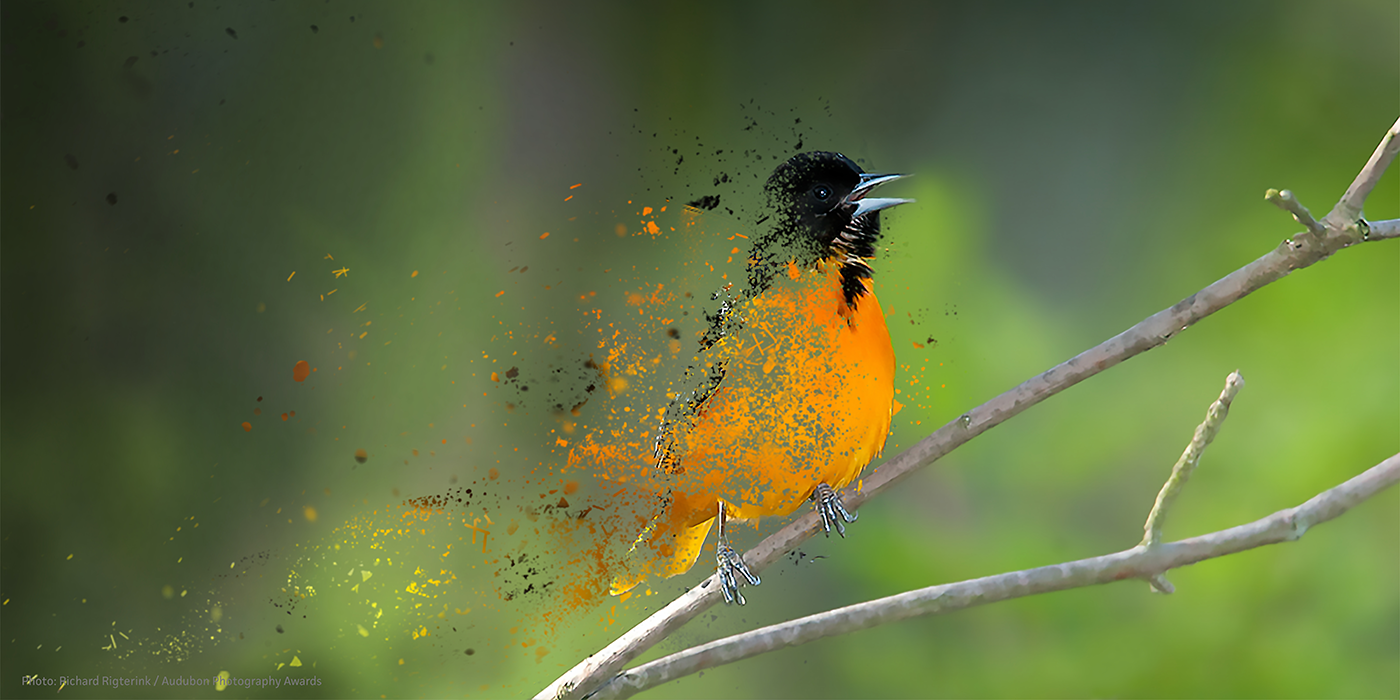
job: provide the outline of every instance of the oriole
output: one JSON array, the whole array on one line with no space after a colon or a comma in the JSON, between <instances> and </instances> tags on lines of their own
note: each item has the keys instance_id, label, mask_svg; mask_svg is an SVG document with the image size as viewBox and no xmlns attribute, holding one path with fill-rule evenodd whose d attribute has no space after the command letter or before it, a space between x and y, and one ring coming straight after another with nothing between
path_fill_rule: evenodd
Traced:
<instances>
[{"instance_id":1,"label":"oriole","mask_svg":"<svg viewBox=\"0 0 1400 700\"><path fill-rule=\"evenodd\" d=\"M880 233L878 212L912 200L869 198L873 189L903 176L869 174L839 152L810 152L794 156L776 169L764 187L773 214L762 219L748 258L747 287L732 294L713 317L690 372L690 388L674 396L655 435L655 466L664 473L665 493L662 507L632 547L652 555L612 581L614 595L631 589L648 574L671 577L691 569L715 520L720 524L715 556L726 601L745 604L738 585L761 583L731 546L725 533L725 520L789 514L810 499L828 532L834 527L844 537L844 522L854 522L836 490L850 483L883 450L893 411L895 357L868 263Z\"/></svg>"}]
</instances>

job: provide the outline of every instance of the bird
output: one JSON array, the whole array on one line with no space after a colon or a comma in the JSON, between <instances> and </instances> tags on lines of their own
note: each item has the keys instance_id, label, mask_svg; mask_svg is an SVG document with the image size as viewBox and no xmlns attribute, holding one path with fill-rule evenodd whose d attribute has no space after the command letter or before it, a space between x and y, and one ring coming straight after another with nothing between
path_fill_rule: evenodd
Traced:
<instances>
[{"instance_id":1,"label":"bird","mask_svg":"<svg viewBox=\"0 0 1400 700\"><path fill-rule=\"evenodd\" d=\"M714 295L720 309L711 316L681 390L672 395L655 432L651 457L665 487L655 514L630 546L635 560L612 580L611 593L622 595L650 575L669 577L691 570L711 530L717 527L716 568L725 603L746 604L739 585L757 586L762 582L728 541L727 522L788 515L809 502L819 514L824 531L845 537L845 524L857 520L839 495L883 449L894 411L894 353L869 264L881 234L879 212L914 200L868 196L877 188L907 176L900 174L870 174L840 152L813 151L796 154L776 168L764 185L767 215L757 221L742 288L728 287Z\"/></svg>"}]
</instances>

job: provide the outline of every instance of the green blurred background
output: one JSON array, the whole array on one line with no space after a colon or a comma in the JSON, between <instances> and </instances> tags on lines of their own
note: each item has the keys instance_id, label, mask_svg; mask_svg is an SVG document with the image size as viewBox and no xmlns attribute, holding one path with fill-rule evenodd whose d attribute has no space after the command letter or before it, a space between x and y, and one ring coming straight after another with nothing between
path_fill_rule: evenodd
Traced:
<instances>
[{"instance_id":1,"label":"green blurred background","mask_svg":"<svg viewBox=\"0 0 1400 700\"><path fill-rule=\"evenodd\" d=\"M540 328L574 310L541 285L608 294L618 259L664 266L667 249L611 236L614 225L636 227L638 208L717 192L743 203L774 163L801 148L839 150L878 170L918 173L891 194L920 200L889 215L876 278L899 360L901 402L887 456L980 402L1170 305L1267 251L1299 227L1261 199L1266 187L1290 188L1319 215L1332 206L1400 110L1400 8L1393 1L614 5L420 3L32 3L0 5L3 179L0 611L4 697L48 696L57 689L21 685L20 675L319 676L315 689L224 690L229 696L527 696L709 570L655 583L654 594L568 619L542 657L514 642L508 620L545 611L500 605L492 581L465 578L443 605L479 608L468 638L413 639L408 615L374 637L355 634L363 613L328 583L332 549L356 519L375 520L404 498L444 492L517 447L544 460L540 425L499 420L503 398L486 384L492 354L514 352L512 328ZM846 541L815 540L767 572L745 608L713 609L652 653L898 591L1116 551L1134 544L1157 489L1231 369L1249 382L1165 528L1172 539L1240 524L1302 501L1400 450L1400 243L1366 244L1255 293L1158 349L1053 398L867 504ZM822 641L707 672L654 691L654 697L1392 697L1400 695L1400 494L1392 490L1292 543L1175 571L1176 595L1158 597L1136 582L1028 598ZM382 582L432 564L442 532L386 540ZM289 613L268 603L292 576L327 591ZM216 696L214 689L68 689L63 696ZM1394 171L1368 200L1369 219L1400 217ZM722 166L705 158L710 148L744 154ZM318 370L302 384L290 377L299 359ZM683 168L669 148L695 149Z\"/></svg>"}]
</instances>

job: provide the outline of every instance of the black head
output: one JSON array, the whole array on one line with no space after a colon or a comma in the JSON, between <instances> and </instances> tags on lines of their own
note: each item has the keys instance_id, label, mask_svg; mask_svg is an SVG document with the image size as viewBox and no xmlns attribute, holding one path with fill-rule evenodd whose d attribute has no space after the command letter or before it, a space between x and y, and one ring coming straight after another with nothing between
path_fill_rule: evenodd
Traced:
<instances>
[{"instance_id":1,"label":"black head","mask_svg":"<svg viewBox=\"0 0 1400 700\"><path fill-rule=\"evenodd\" d=\"M828 152L810 152L796 155L777 167L766 183L765 189L778 227L790 229L821 244L823 248L830 246L844 226L849 223L849 207L843 206L860 181L863 170L843 154Z\"/></svg>"},{"instance_id":2,"label":"black head","mask_svg":"<svg viewBox=\"0 0 1400 700\"><path fill-rule=\"evenodd\" d=\"M879 211L912 200L868 198L867 194L880 185L898 179L901 175L874 175L866 173L854 162L842 154L831 152L810 152L795 155L776 169L765 186L773 216L772 228L755 243L753 257L759 266L768 268L791 260L805 268L821 260L834 260L842 266L843 286L848 302L853 304L866 291L862 280L871 276L871 271L865 260L873 256L880 233ZM766 283L770 270L754 270L750 281Z\"/></svg>"}]
</instances>

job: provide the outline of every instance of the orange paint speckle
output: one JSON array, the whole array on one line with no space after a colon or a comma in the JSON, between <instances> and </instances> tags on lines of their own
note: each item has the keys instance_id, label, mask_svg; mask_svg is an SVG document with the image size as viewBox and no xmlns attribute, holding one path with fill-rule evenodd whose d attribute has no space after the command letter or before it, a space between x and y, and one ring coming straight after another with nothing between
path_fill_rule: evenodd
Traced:
<instances>
[{"instance_id":1,"label":"orange paint speckle","mask_svg":"<svg viewBox=\"0 0 1400 700\"><path fill-rule=\"evenodd\" d=\"M499 297L504 295L505 291L504 290L500 290L495 296L495 297Z\"/></svg>"},{"instance_id":2,"label":"orange paint speckle","mask_svg":"<svg viewBox=\"0 0 1400 700\"><path fill-rule=\"evenodd\" d=\"M575 189L581 186L582 183L577 183L577 184L570 186L569 190L570 189Z\"/></svg>"},{"instance_id":3,"label":"orange paint speckle","mask_svg":"<svg viewBox=\"0 0 1400 700\"><path fill-rule=\"evenodd\" d=\"M549 232L544 232L538 238L542 240L547 238L550 234Z\"/></svg>"},{"instance_id":4,"label":"orange paint speckle","mask_svg":"<svg viewBox=\"0 0 1400 700\"><path fill-rule=\"evenodd\" d=\"M578 490L579 486L578 482L574 481L569 481L565 483L563 490L565 494L573 494Z\"/></svg>"},{"instance_id":5,"label":"orange paint speckle","mask_svg":"<svg viewBox=\"0 0 1400 700\"><path fill-rule=\"evenodd\" d=\"M247 432L251 432L252 426L250 422L242 422L243 429Z\"/></svg>"},{"instance_id":6,"label":"orange paint speckle","mask_svg":"<svg viewBox=\"0 0 1400 700\"><path fill-rule=\"evenodd\" d=\"M411 273L410 277L412 278L416 277L419 273L419 271L415 270Z\"/></svg>"},{"instance_id":7,"label":"orange paint speckle","mask_svg":"<svg viewBox=\"0 0 1400 700\"><path fill-rule=\"evenodd\" d=\"M289 417L288 413L284 413L280 415L283 421L287 421Z\"/></svg>"},{"instance_id":8,"label":"orange paint speckle","mask_svg":"<svg viewBox=\"0 0 1400 700\"><path fill-rule=\"evenodd\" d=\"M311 371L308 361L302 360L294 364L293 375L294 382L303 382L309 375Z\"/></svg>"}]
</instances>

